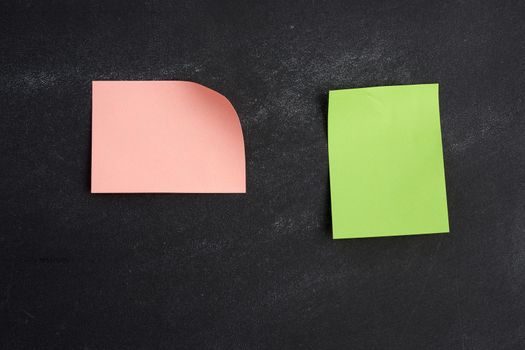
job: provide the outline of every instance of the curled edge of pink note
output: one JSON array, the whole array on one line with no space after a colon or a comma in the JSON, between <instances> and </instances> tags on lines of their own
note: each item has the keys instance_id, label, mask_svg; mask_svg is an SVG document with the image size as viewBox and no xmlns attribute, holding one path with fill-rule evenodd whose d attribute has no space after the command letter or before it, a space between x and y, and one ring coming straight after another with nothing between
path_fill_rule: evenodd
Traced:
<instances>
[{"instance_id":1,"label":"curled edge of pink note","mask_svg":"<svg viewBox=\"0 0 525 350\"><path fill-rule=\"evenodd\" d=\"M216 91L196 83L184 81L92 81L92 160L91 193L246 193L246 183L244 140L241 126L237 113L228 99Z\"/></svg>"}]
</instances>

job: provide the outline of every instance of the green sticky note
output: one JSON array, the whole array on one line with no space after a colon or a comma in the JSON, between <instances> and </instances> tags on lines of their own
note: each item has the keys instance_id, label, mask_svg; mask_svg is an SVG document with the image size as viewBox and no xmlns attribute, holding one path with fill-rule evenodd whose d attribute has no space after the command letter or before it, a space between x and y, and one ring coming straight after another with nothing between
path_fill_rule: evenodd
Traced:
<instances>
[{"instance_id":1,"label":"green sticky note","mask_svg":"<svg viewBox=\"0 0 525 350\"><path fill-rule=\"evenodd\" d=\"M333 239L440 233L449 231L439 109L438 84L393 86L335 90L329 92L328 125L328 138Z\"/></svg>"}]
</instances>

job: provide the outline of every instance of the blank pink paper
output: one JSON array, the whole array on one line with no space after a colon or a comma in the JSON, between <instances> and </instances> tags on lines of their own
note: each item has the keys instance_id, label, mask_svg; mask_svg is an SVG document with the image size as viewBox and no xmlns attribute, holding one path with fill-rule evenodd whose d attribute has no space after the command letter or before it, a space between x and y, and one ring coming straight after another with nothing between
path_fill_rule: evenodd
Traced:
<instances>
[{"instance_id":1,"label":"blank pink paper","mask_svg":"<svg viewBox=\"0 0 525 350\"><path fill-rule=\"evenodd\" d=\"M213 90L196 83L181 81L93 81L92 86L92 170L91 193L246 193L244 141L240 122L236 112L227 98Z\"/></svg>"}]
</instances>

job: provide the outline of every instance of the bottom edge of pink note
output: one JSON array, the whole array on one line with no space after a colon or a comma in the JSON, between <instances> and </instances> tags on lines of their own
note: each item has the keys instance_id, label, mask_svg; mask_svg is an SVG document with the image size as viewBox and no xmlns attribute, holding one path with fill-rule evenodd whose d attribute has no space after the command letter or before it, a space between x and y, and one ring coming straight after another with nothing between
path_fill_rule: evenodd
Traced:
<instances>
[{"instance_id":1,"label":"bottom edge of pink note","mask_svg":"<svg viewBox=\"0 0 525 350\"><path fill-rule=\"evenodd\" d=\"M111 191L107 190L91 190L90 193L93 194L247 194L246 190L224 191L151 191L145 190L123 191L115 190Z\"/></svg>"}]
</instances>

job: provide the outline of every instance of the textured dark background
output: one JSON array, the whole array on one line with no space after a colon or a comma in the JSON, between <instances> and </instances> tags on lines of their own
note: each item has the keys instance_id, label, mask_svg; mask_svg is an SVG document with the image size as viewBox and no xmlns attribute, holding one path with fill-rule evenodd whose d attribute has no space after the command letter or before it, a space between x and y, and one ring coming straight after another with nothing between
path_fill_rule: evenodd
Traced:
<instances>
[{"instance_id":1,"label":"textured dark background","mask_svg":"<svg viewBox=\"0 0 525 350\"><path fill-rule=\"evenodd\" d=\"M2 3L0 14L0 186L0 295L0 349L525 349L525 3L521 1L354 1L308 2L266 1L262 3L203 1L114 1L77 1L11 1ZM441 110L451 229L450 235L331 241L326 129L328 89L432 82L440 83ZM248 194L244 195L90 195L91 81L100 79L185 80L197 81L226 95L237 109L246 136Z\"/></svg>"}]
</instances>

